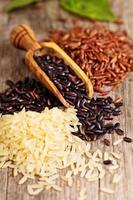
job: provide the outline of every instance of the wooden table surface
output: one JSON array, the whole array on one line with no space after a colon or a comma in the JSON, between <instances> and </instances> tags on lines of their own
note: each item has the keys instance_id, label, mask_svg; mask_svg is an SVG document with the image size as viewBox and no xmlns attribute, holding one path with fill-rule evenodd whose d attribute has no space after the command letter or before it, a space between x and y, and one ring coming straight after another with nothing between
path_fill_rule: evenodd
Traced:
<instances>
[{"instance_id":1,"label":"wooden table surface","mask_svg":"<svg viewBox=\"0 0 133 200\"><path fill-rule=\"evenodd\" d=\"M12 47L9 41L9 34L11 29L16 25L22 23L26 23L32 27L36 32L38 39L45 38L47 35L49 30L61 28L65 29L69 29L72 25L72 19L75 19L76 17L66 12L59 8L59 4L57 0L47 0L42 3L40 3L38 8L34 6L17 11L7 14L2 11L5 2L4 0L0 2L0 90L5 88L5 79L19 80L28 75L28 71L24 65L22 61L23 53L18 50ZM133 173L132 169L133 163L133 148L128 143L124 143L118 147L122 155L121 164L121 168L120 170L123 175L123 179L117 186L113 187L115 194L111 195L105 194L100 192L100 187L110 187L110 178L108 174L103 180L91 183L87 183L83 180L81 184L81 188L87 187L87 200L133 200ZM20 177L14 178L10 169L4 169L0 171L0 200L45 200L43 199L52 200L77 200L80 188L76 188L75 183L71 189L69 189L68 186L64 186L64 191L60 193L52 190L42 192L39 196L35 197L29 196L26 191L26 184L20 186L17 184ZM119 119L122 127L126 133L129 137L133 137L133 93L133 83L129 79L132 75L131 73L123 84L119 87L115 94L119 94L123 97L124 101L124 113ZM133 0L113 0L112 3L114 10L117 14L124 19L124 24L120 26L112 24L105 24L112 29L121 28L119 29L125 28L128 32L131 37L133 34ZM100 142L95 142L93 145L95 149L99 146L105 150L107 150L106 147L101 146ZM67 18L69 22L64 23L59 20L59 18ZM116 134L109 139L113 140L117 139ZM90 23L84 20L82 24L88 25ZM114 148L115 147L110 147L109 151ZM63 186L63 183L60 184Z\"/></svg>"}]
</instances>

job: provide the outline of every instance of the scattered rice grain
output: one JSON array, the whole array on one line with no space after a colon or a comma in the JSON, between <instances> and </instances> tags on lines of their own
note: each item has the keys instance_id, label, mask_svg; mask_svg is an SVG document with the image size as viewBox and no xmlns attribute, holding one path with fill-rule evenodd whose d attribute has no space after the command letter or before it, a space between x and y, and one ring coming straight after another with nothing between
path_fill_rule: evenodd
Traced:
<instances>
[{"instance_id":1,"label":"scattered rice grain","mask_svg":"<svg viewBox=\"0 0 133 200\"><path fill-rule=\"evenodd\" d=\"M122 178L122 175L116 174L114 174L112 182L114 184L116 184L120 182Z\"/></svg>"},{"instance_id":2,"label":"scattered rice grain","mask_svg":"<svg viewBox=\"0 0 133 200\"><path fill-rule=\"evenodd\" d=\"M123 138L121 138L117 140L112 144L115 146L119 144L123 141Z\"/></svg>"},{"instance_id":3,"label":"scattered rice grain","mask_svg":"<svg viewBox=\"0 0 133 200\"><path fill-rule=\"evenodd\" d=\"M120 155L118 153L114 152L110 153L114 156L113 157L119 160L120 159Z\"/></svg>"},{"instance_id":4,"label":"scattered rice grain","mask_svg":"<svg viewBox=\"0 0 133 200\"><path fill-rule=\"evenodd\" d=\"M114 191L112 189L108 188L101 188L100 191L104 193L110 194L114 194Z\"/></svg>"}]
</instances>

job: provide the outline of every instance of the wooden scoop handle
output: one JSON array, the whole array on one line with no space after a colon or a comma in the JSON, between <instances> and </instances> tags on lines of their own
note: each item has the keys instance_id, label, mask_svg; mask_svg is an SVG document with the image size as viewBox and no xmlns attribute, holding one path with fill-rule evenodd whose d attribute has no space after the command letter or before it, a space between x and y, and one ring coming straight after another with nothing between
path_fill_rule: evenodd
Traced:
<instances>
[{"instance_id":1,"label":"wooden scoop handle","mask_svg":"<svg viewBox=\"0 0 133 200\"><path fill-rule=\"evenodd\" d=\"M17 48L26 50L26 51L30 50L34 50L33 51L42 47L40 45L37 41L33 31L30 28L30 27L24 24L20 25L19 25L13 29L10 36L10 40L13 45Z\"/></svg>"}]
</instances>

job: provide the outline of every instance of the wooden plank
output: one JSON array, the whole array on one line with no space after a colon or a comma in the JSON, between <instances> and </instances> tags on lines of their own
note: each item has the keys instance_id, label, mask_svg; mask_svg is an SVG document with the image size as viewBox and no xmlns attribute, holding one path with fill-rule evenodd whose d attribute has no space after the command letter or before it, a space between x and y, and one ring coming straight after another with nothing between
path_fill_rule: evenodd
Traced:
<instances>
[{"instance_id":1,"label":"wooden plank","mask_svg":"<svg viewBox=\"0 0 133 200\"><path fill-rule=\"evenodd\" d=\"M8 181L8 169L2 169L0 172L0 200L6 200L7 196Z\"/></svg>"},{"instance_id":2,"label":"wooden plank","mask_svg":"<svg viewBox=\"0 0 133 200\"><path fill-rule=\"evenodd\" d=\"M117 152L120 151L122 156L120 166L121 164L121 168L118 173L122 173L123 177L121 182L116 186L113 188L115 192L114 195L109 195L102 193L100 195L100 199L105 200L117 199L124 200L132 199L131 195L133 191L133 183L132 174L133 176L132 169L133 160L132 153L132 149L130 145L124 143L123 145L119 145L119 147L115 147L114 146L113 151ZM126 131L125 132L127 136L132 137L131 129L132 123L133 104L131 99L132 95L132 84L129 80L129 78L127 78L125 82L120 86L114 94L116 94L121 95L124 101L124 114L118 118L121 124L122 129ZM128 5L126 1L113 1L113 6L118 16L119 16L124 20L124 24L118 27L121 29L126 29L130 36L133 32L133 27L131 22L132 20L132 11L131 13L130 9L132 6L132 1L128 1ZM110 187L109 183L108 176L106 178L102 180L100 186L103 187L103 186ZM114 29L118 28L117 26L113 24L109 24L109 28ZM116 134L112 137L112 141L116 140L119 138Z\"/></svg>"},{"instance_id":3,"label":"wooden plank","mask_svg":"<svg viewBox=\"0 0 133 200\"><path fill-rule=\"evenodd\" d=\"M0 31L1 35L0 44L0 90L4 89L5 85L4 83L6 79L18 80L28 75L29 73L22 61L23 56L24 54L11 46L9 40L9 33L13 26L22 23L26 23L33 27L36 32L39 39L44 38L48 36L48 31L59 28L68 29L72 27L72 20L76 17L68 13L59 8L58 0L50 0L39 4L40 8L39 10L27 8L23 10L16 11L7 15L6 13L2 12L2 8L6 2L0 2ZM124 143L124 144L119 146L119 150L121 151L122 155L122 168L123 178L121 182L118 186L114 187L115 193L114 195L107 195L100 192L100 187L110 187L109 181L110 179L109 175L106 176L104 180L98 182L90 183L86 183L83 179L80 188L87 187L87 191L88 199L96 200L100 199L101 200L132 200L133 186L133 178L132 167L133 163L132 150L128 144ZM5 169L0 172L0 200L41 200L45 199L50 200L76 200L79 194L80 190L75 183L70 190L68 186L64 186L64 182L62 180L59 184L63 186L64 188L63 192L59 193L52 190L43 192L37 197L33 197L28 195L26 191L27 184L21 186L17 184L20 176L16 178L12 177L12 170ZM132 131L133 127L132 123L133 117L133 110L132 95L133 97L132 84L128 78L116 92L122 95L124 99L124 104L125 104L123 116L119 117L122 127L125 131L128 136L132 137ZM131 36L133 32L132 13L132 0L124 1L119 0L115 1L112 1L114 9L118 15L123 17L126 24L119 28L126 28ZM68 22L63 24L58 18L67 18ZM98 142L93 144L94 149L102 145ZM117 28L117 26L109 23L109 27L113 29ZM79 22L82 24L87 25L90 23L86 21ZM115 136L111 138L112 142L119 137ZM113 151L117 151L117 147L111 147ZM108 150L108 147L103 147L104 150Z\"/></svg>"}]
</instances>

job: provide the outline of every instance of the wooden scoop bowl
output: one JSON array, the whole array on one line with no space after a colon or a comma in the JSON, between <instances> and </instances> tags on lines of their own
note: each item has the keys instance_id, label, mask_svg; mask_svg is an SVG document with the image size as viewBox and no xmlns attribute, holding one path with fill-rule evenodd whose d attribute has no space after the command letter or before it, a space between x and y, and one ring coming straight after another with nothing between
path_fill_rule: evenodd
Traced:
<instances>
[{"instance_id":1,"label":"wooden scoop bowl","mask_svg":"<svg viewBox=\"0 0 133 200\"><path fill-rule=\"evenodd\" d=\"M93 88L92 84L90 80L78 65L55 43L53 42L46 42L40 43L37 41L35 36L34 33L30 27L24 24L21 25L19 25L12 30L10 37L11 43L17 48L22 49L27 51L26 55L25 56L25 62L29 68L32 73L38 77L38 78L42 83L48 89L60 100L65 107L69 107L69 104L64 98L58 89L55 85L49 78L46 74L40 67L33 58L35 51L41 52L42 47L43 48L45 52L45 49L49 49L54 50L54 51L58 57L62 58L64 61L64 62L68 64L75 73L85 84L88 96L90 97L88 98L92 98L93 94Z\"/></svg>"}]
</instances>

